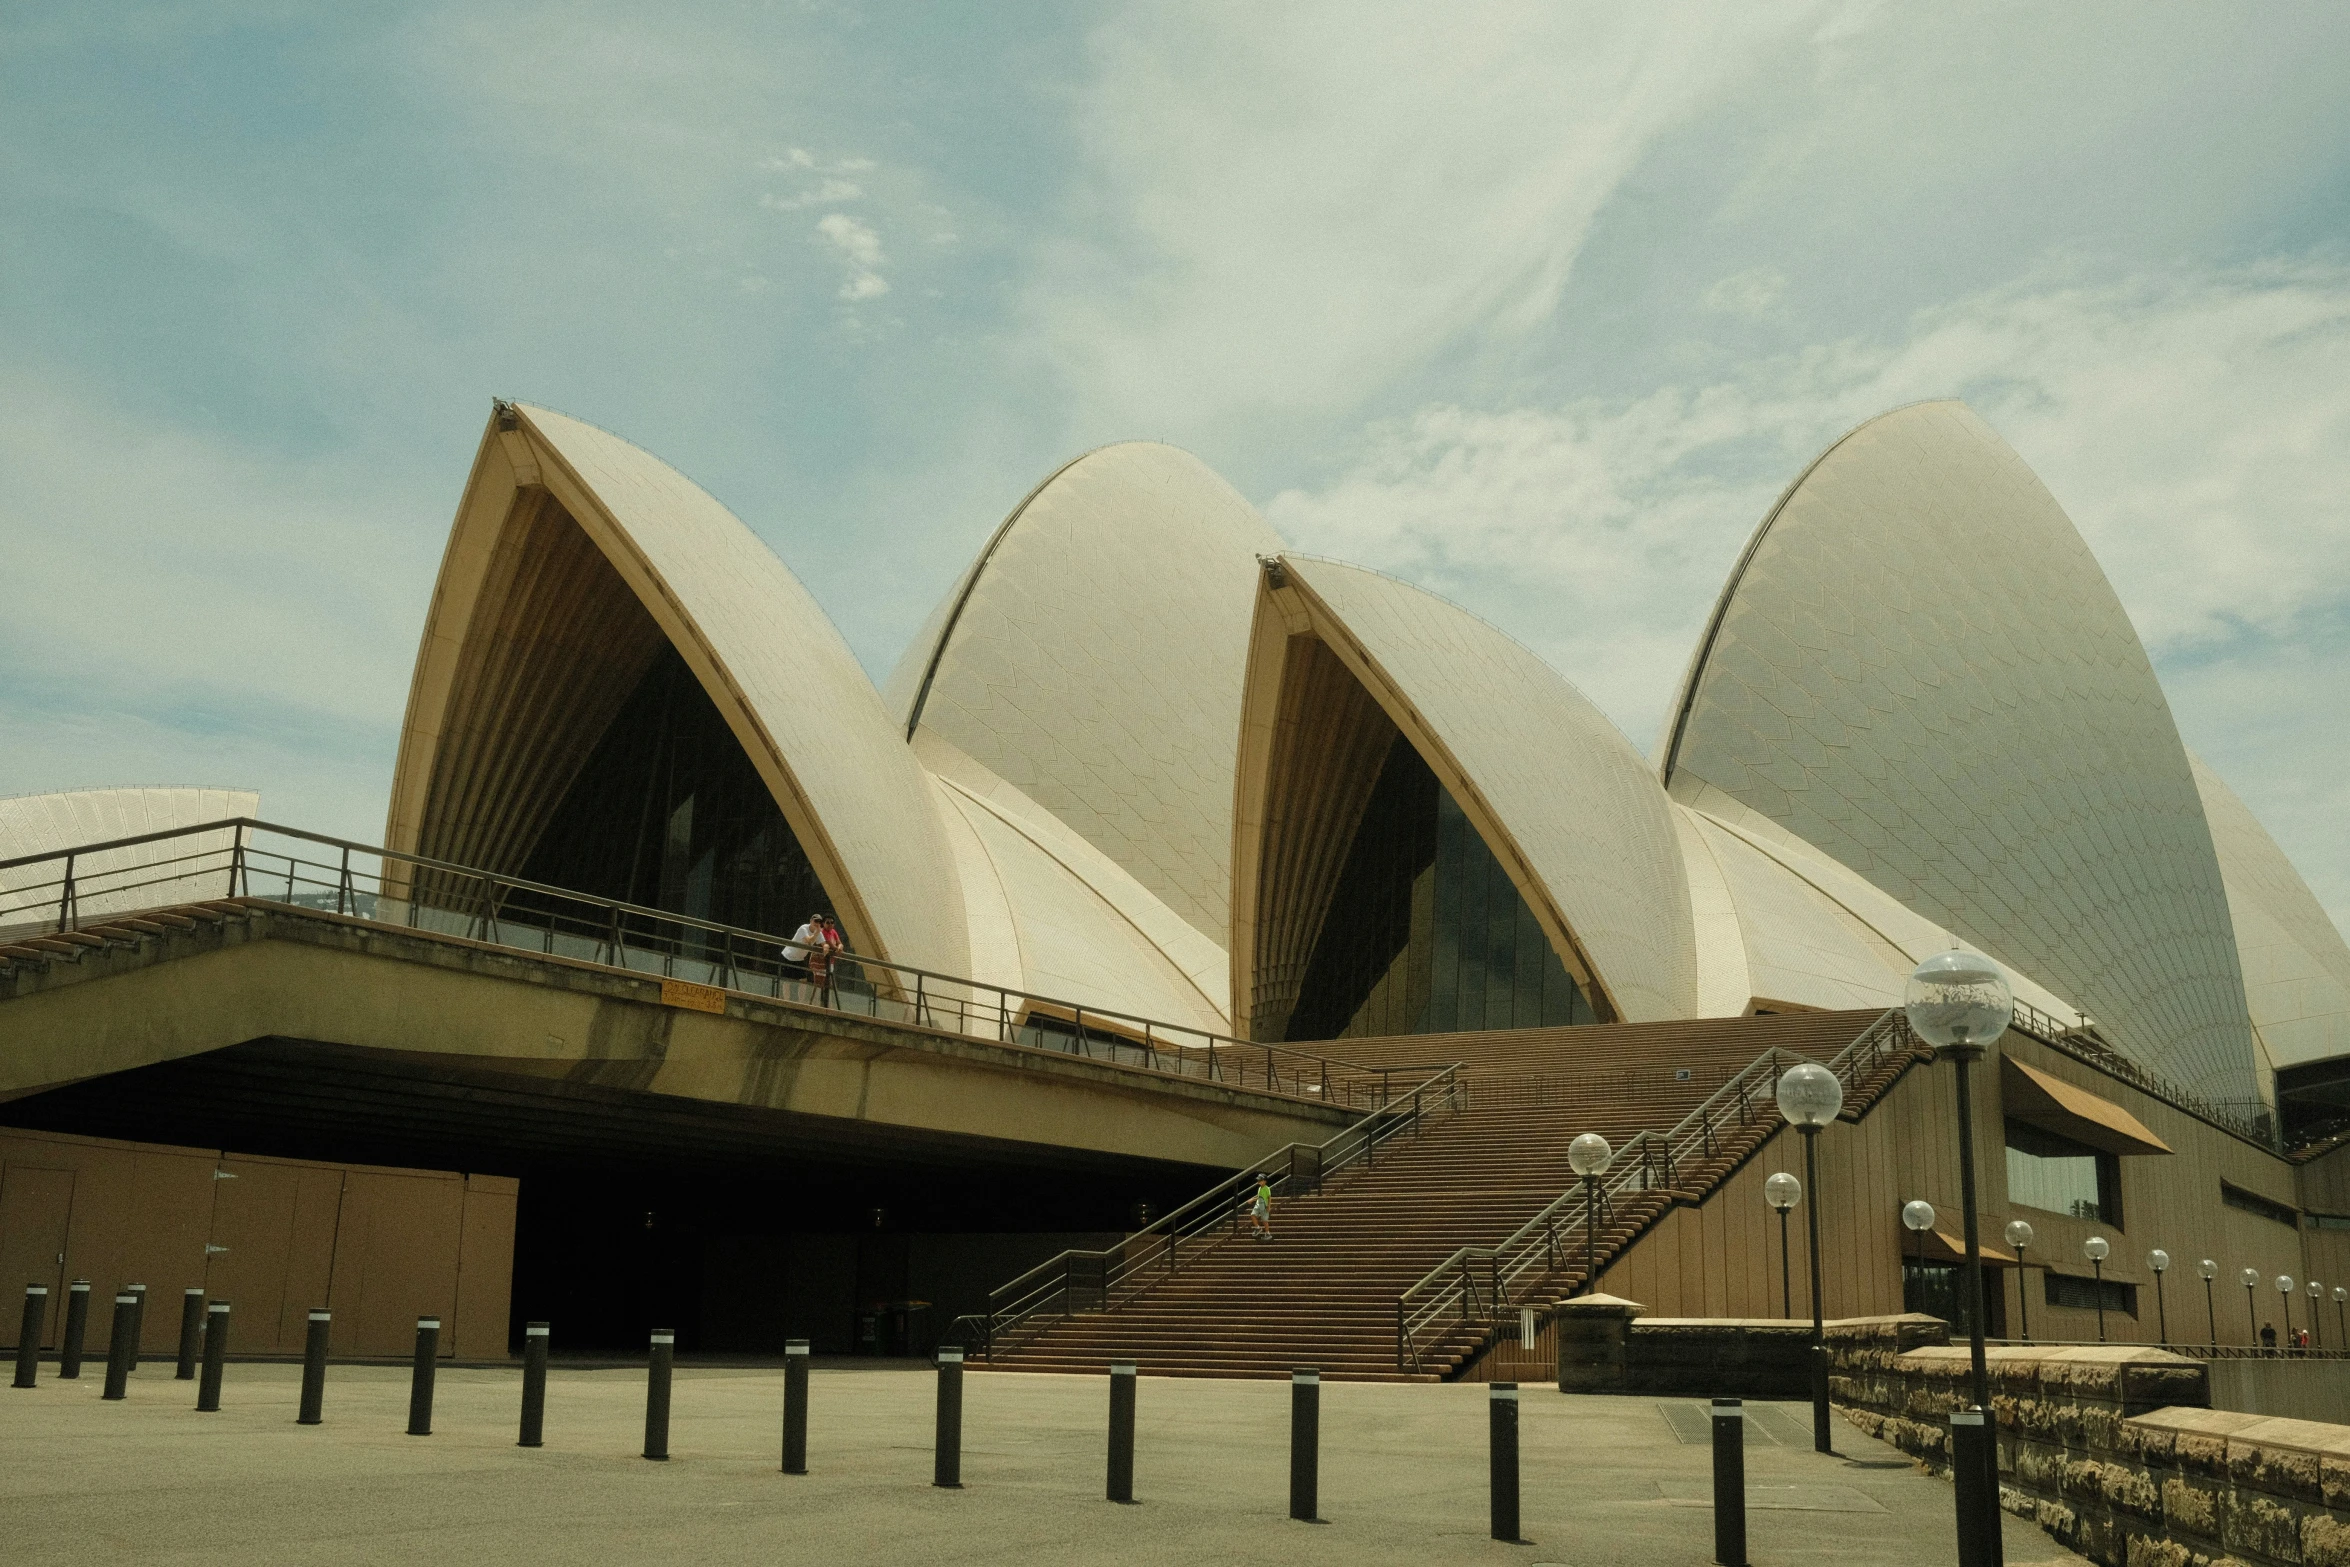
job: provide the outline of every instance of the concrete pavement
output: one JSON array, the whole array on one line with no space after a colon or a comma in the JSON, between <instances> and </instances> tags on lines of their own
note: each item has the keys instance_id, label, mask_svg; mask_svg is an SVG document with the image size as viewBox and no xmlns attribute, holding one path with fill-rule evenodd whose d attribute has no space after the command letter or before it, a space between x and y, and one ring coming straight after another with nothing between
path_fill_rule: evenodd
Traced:
<instances>
[{"instance_id":1,"label":"concrete pavement","mask_svg":"<svg viewBox=\"0 0 2350 1567\"><path fill-rule=\"evenodd\" d=\"M406 1437L407 1373L387 1366L334 1366L321 1428L295 1426L298 1366L232 1364L220 1413L194 1413L195 1389L152 1360L135 1375L126 1403L102 1403L102 1362L67 1384L45 1363L36 1390L0 1389L0 1551L13 1563L333 1564L512 1564L1010 1562L1026 1564L1248 1562L1357 1567L1438 1561L1674 1567L1711 1560L1710 1461L1700 1406L1685 1400L1573 1397L1529 1387L1522 1405L1525 1545L1487 1539L1485 1388L1331 1383L1322 1392L1321 1526L1286 1519L1289 1388L1286 1383L1141 1379L1134 1507L1103 1501L1106 1378L973 1374L965 1377L964 1491L930 1487L934 1375L924 1370L816 1369L812 1377L809 1476L779 1475L780 1372L680 1367L668 1464L642 1461L643 1372L558 1369L550 1374L544 1449L514 1447L520 1373L509 1368L440 1370L434 1436ZM1748 1450L1750 1559L1759 1567L1801 1562L1921 1567L1954 1560L1950 1488L1839 1422L1836 1458L1810 1452L1805 1406L1756 1406ZM2029 1524L2007 1520L2008 1563L2078 1562Z\"/></svg>"}]
</instances>

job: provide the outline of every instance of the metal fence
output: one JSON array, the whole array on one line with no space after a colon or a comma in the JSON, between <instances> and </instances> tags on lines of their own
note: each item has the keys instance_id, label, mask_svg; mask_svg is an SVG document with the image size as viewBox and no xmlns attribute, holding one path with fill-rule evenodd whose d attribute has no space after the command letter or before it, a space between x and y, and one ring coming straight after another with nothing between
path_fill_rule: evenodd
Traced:
<instances>
[{"instance_id":1,"label":"metal fence","mask_svg":"<svg viewBox=\"0 0 2350 1567\"><path fill-rule=\"evenodd\" d=\"M821 980L783 957L781 937L247 818L234 818L0 862L0 931L65 932L169 904L234 899L368 921L739 994L1085 1057L1099 1062L1357 1109L1383 1105L1393 1094L1397 1070L1361 1066L1326 1056L855 954L840 957Z\"/></svg>"}]
</instances>

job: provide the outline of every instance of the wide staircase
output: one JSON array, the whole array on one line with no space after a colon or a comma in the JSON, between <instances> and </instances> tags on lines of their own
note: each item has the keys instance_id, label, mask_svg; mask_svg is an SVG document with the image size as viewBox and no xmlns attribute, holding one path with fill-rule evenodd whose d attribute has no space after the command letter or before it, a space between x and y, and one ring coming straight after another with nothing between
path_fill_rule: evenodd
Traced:
<instances>
[{"instance_id":1,"label":"wide staircase","mask_svg":"<svg viewBox=\"0 0 2350 1567\"><path fill-rule=\"evenodd\" d=\"M1576 1135L1597 1131L1620 1151L1594 1224L1601 1270L1678 1202L1695 1202L1754 1152L1779 1122L1769 1085L1793 1060L1844 1061L1848 1096L1865 1103L1917 1054L1887 1014L1858 1012L1344 1042L1344 1053L1374 1068L1449 1055L1454 1066L1425 1074L1420 1101L1299 1161L1286 1149L1267 1166L1276 1184L1272 1239L1257 1239L1245 1217L1250 1171L1109 1253L1070 1253L998 1291L999 1313L958 1324L988 1369L1098 1373L1108 1361L1133 1359L1155 1375L1271 1377L1311 1364L1326 1378L1437 1380L1463 1366L1527 1305L1549 1306L1583 1285L1586 1217L1567 1151Z\"/></svg>"}]
</instances>

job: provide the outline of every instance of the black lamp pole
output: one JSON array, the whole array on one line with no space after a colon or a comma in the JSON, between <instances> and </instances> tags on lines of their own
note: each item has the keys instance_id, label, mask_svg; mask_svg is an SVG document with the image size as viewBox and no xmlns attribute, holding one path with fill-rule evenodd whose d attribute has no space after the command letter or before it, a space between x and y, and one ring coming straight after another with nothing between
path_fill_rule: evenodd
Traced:
<instances>
[{"instance_id":1,"label":"black lamp pole","mask_svg":"<svg viewBox=\"0 0 2350 1567\"><path fill-rule=\"evenodd\" d=\"M1782 1235L1782 1270L1783 1318L1792 1318L1791 1297L1791 1274L1789 1228L1789 1210L1782 1206L1778 1211Z\"/></svg>"},{"instance_id":2,"label":"black lamp pole","mask_svg":"<svg viewBox=\"0 0 2350 1567\"><path fill-rule=\"evenodd\" d=\"M1586 1229L1587 1233L1585 1294L1596 1294L1596 1217L1597 1207L1596 1176L1587 1175L1583 1178L1586 1198Z\"/></svg>"},{"instance_id":3,"label":"black lamp pole","mask_svg":"<svg viewBox=\"0 0 2350 1567\"><path fill-rule=\"evenodd\" d=\"M2204 1277L2207 1296L2207 1319L2211 1346L2217 1347L2216 1324L2216 1314L2213 1277L2207 1273Z\"/></svg>"},{"instance_id":4,"label":"black lamp pole","mask_svg":"<svg viewBox=\"0 0 2350 1567\"><path fill-rule=\"evenodd\" d=\"M1996 1432L1992 1429L1985 1342L1985 1293L1980 1248L1973 1115L1968 1066L1985 1054L1983 1045L1966 1042L1945 1047L1955 1062L1972 1399L1971 1421L1953 1427L1954 1458L1971 1458L1973 1471L1960 1486L1960 1567L1999 1567L2002 1560L1998 1493Z\"/></svg>"},{"instance_id":5,"label":"black lamp pole","mask_svg":"<svg viewBox=\"0 0 2350 1567\"><path fill-rule=\"evenodd\" d=\"M1806 1192L1813 1200L1806 1205L1812 1318L1812 1347L1815 1450L1822 1453L1832 1452L1829 1396L1824 1327L1819 1228L1818 1180L1816 1172L1816 1140L1820 1127L1802 1123L1797 1128L1803 1139L1806 1171Z\"/></svg>"}]
</instances>

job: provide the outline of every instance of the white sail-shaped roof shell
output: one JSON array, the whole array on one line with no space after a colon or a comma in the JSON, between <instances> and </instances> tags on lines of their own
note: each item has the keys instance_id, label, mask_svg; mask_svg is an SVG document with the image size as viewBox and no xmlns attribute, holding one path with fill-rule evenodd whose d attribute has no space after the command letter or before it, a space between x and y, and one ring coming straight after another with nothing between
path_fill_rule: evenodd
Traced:
<instances>
[{"instance_id":1,"label":"white sail-shaped roof shell","mask_svg":"<svg viewBox=\"0 0 2350 1567\"><path fill-rule=\"evenodd\" d=\"M1579 947L1621 1021L1647 1021L1694 1016L1697 999L1690 898L1674 821L1651 769L1620 731L1566 680L1523 645L1442 598L1374 572L1325 560L1286 554L1282 570L1309 596L1316 628L1411 741L1477 827L1560 952Z\"/></svg>"},{"instance_id":2,"label":"white sail-shaped roof shell","mask_svg":"<svg viewBox=\"0 0 2350 1567\"><path fill-rule=\"evenodd\" d=\"M1233 765L1258 555L1279 549L1279 540L1240 494L1196 458L1172 446L1139 442L1103 447L1061 468L1013 511L918 636L886 688L906 730L936 733L1082 837L1207 938L1221 945L1228 928Z\"/></svg>"},{"instance_id":3,"label":"white sail-shaped roof shell","mask_svg":"<svg viewBox=\"0 0 2350 1567\"><path fill-rule=\"evenodd\" d=\"M1699 805L1708 786L1853 869L1906 907L2008 963L2091 1014L2126 1052L2216 1100L2257 1100L2251 1037L2226 895L2199 797L2164 696L2122 607L2069 519L2021 459L1963 405L1944 401L1900 409L1860 426L1817 461L1763 522L1722 596L1669 725L1662 772L1676 799Z\"/></svg>"},{"instance_id":4,"label":"white sail-shaped roof shell","mask_svg":"<svg viewBox=\"0 0 2350 1567\"><path fill-rule=\"evenodd\" d=\"M242 817L257 816L260 795L250 790L201 787L130 787L91 789L0 798L0 861ZM227 829L76 856L76 913L84 918L232 895L228 872L235 835ZM0 927L55 916L63 865L52 861L0 873Z\"/></svg>"},{"instance_id":5,"label":"white sail-shaped roof shell","mask_svg":"<svg viewBox=\"0 0 2350 1567\"><path fill-rule=\"evenodd\" d=\"M871 683L830 620L783 563L722 504L657 458L605 430L548 410L513 404L510 430L491 425L446 554L411 693L387 835L392 848L414 849L423 836L443 744L474 746L466 766L479 772L499 765L499 738L459 733L452 725L452 693L461 690L471 631L503 607L484 598L490 562L524 492L542 487L556 498L683 658L759 772L835 903L856 949L903 963L959 975L967 965L962 899L933 789Z\"/></svg>"},{"instance_id":6,"label":"white sail-shaped roof shell","mask_svg":"<svg viewBox=\"0 0 2350 1567\"><path fill-rule=\"evenodd\" d=\"M2189 756L2226 885L2253 1029L2273 1069L2350 1055L2350 948L2290 861L2233 790L2196 757Z\"/></svg>"}]
</instances>

